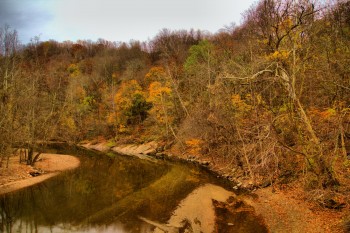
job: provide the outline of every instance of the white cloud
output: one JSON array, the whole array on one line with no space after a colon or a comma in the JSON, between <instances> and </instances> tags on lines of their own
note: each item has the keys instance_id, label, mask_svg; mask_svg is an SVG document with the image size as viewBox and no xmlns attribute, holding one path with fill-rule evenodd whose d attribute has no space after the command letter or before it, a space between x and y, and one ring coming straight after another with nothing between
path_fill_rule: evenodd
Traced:
<instances>
[{"instance_id":1,"label":"white cloud","mask_svg":"<svg viewBox=\"0 0 350 233\"><path fill-rule=\"evenodd\" d=\"M176 29L188 29L192 28L196 29L207 30L214 32L226 25L234 21L238 23L242 12L250 7L253 1L222 0L126 0L26 0L27 6L40 12L36 18L40 20L42 27L38 22L36 27L30 27L24 26L26 33L33 33L32 36L38 35L38 30L42 34L41 39L43 40L54 39L59 41L66 40L89 39L95 40L98 38L102 38L115 41L129 41L130 39L143 40L154 37L157 32L163 28ZM50 15L50 17L40 18L40 15ZM19 6L22 1L16 0ZM28 12L27 17L32 14Z\"/></svg>"}]
</instances>

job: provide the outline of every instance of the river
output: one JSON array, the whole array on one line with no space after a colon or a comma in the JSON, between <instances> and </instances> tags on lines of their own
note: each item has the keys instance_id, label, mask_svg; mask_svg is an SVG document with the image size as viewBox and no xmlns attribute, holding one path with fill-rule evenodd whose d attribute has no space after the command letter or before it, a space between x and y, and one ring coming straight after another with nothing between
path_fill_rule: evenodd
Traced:
<instances>
[{"instance_id":1,"label":"river","mask_svg":"<svg viewBox=\"0 0 350 233\"><path fill-rule=\"evenodd\" d=\"M223 202L231 196L236 196L231 192L227 190L228 186L222 180L218 179L212 174L194 165L177 162L158 161L153 162L137 158L109 153L105 154L72 147L55 147L52 152L75 154L81 160L81 166L75 170L65 172L44 182L13 193L0 196L0 232L50 232L54 233L103 232L164 232L163 227L171 227L165 230L177 232L185 231L190 232L215 232L218 228L215 224L215 211L212 207L212 199ZM257 227L253 229L266 229L255 218L246 218L246 225L251 228L252 224ZM248 229L241 228L240 232L253 232Z\"/></svg>"}]
</instances>

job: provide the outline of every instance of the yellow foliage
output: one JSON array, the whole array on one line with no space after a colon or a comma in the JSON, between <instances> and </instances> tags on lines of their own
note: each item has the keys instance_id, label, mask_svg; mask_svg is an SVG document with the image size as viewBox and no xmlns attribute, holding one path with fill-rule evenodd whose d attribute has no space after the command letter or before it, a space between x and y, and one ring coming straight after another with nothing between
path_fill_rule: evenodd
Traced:
<instances>
[{"instance_id":1,"label":"yellow foliage","mask_svg":"<svg viewBox=\"0 0 350 233\"><path fill-rule=\"evenodd\" d=\"M263 41L262 39L262 43L266 45L267 43L268 45L269 40L268 39L264 39Z\"/></svg>"},{"instance_id":2,"label":"yellow foliage","mask_svg":"<svg viewBox=\"0 0 350 233\"><path fill-rule=\"evenodd\" d=\"M346 107L348 106L347 105L345 101L335 101L333 105L333 108L337 110L339 112L349 112L350 109Z\"/></svg>"},{"instance_id":3,"label":"yellow foliage","mask_svg":"<svg viewBox=\"0 0 350 233\"><path fill-rule=\"evenodd\" d=\"M264 105L265 103L261 95L262 94L257 93L253 93L253 97L251 94L247 94L245 97L245 99L249 102L247 103L259 105Z\"/></svg>"},{"instance_id":4,"label":"yellow foliage","mask_svg":"<svg viewBox=\"0 0 350 233\"><path fill-rule=\"evenodd\" d=\"M327 109L321 113L324 119L329 119L331 117L336 115L336 110L332 108L329 108Z\"/></svg>"},{"instance_id":5,"label":"yellow foliage","mask_svg":"<svg viewBox=\"0 0 350 233\"><path fill-rule=\"evenodd\" d=\"M118 128L118 132L121 133L127 132L127 129L125 125L121 124L119 124Z\"/></svg>"},{"instance_id":6,"label":"yellow foliage","mask_svg":"<svg viewBox=\"0 0 350 233\"><path fill-rule=\"evenodd\" d=\"M112 73L112 78L115 80L121 75L117 72L113 72L115 73Z\"/></svg>"},{"instance_id":7,"label":"yellow foliage","mask_svg":"<svg viewBox=\"0 0 350 233\"><path fill-rule=\"evenodd\" d=\"M148 82L159 81L165 77L166 76L165 69L164 71L163 67L157 66L156 67L152 67L149 71L145 76L145 78Z\"/></svg>"},{"instance_id":8,"label":"yellow foliage","mask_svg":"<svg viewBox=\"0 0 350 233\"><path fill-rule=\"evenodd\" d=\"M115 120L111 119L112 120L116 122L117 124L121 124L125 125L127 120L126 112L132 107L133 103L134 96L139 95L145 96L143 95L145 95L141 87L136 80L129 80L131 81L126 81L122 83L114 98L115 106Z\"/></svg>"},{"instance_id":9,"label":"yellow foliage","mask_svg":"<svg viewBox=\"0 0 350 233\"><path fill-rule=\"evenodd\" d=\"M287 31L291 29L290 28L293 26L293 22L291 18L288 18L284 20L280 23L280 28L283 30Z\"/></svg>"},{"instance_id":10,"label":"yellow foliage","mask_svg":"<svg viewBox=\"0 0 350 233\"><path fill-rule=\"evenodd\" d=\"M75 77L79 75L80 75L81 72L77 64L70 64L67 69L67 70L70 74L71 77Z\"/></svg>"},{"instance_id":11,"label":"yellow foliage","mask_svg":"<svg viewBox=\"0 0 350 233\"><path fill-rule=\"evenodd\" d=\"M86 92L84 88L80 86L76 87L76 94L79 99L84 99L85 95L86 97Z\"/></svg>"},{"instance_id":12,"label":"yellow foliage","mask_svg":"<svg viewBox=\"0 0 350 233\"><path fill-rule=\"evenodd\" d=\"M287 59L288 59L290 52L286 50L283 50L279 51L275 51L275 52L268 55L267 58L268 60L272 60L272 61L276 60L283 61Z\"/></svg>"},{"instance_id":13,"label":"yellow foliage","mask_svg":"<svg viewBox=\"0 0 350 233\"><path fill-rule=\"evenodd\" d=\"M131 80L122 83L116 95L115 96L114 100L117 105L117 108L124 109L129 108L132 104L132 96L139 93L143 95L142 89L141 87L136 80Z\"/></svg>"},{"instance_id":14,"label":"yellow foliage","mask_svg":"<svg viewBox=\"0 0 350 233\"><path fill-rule=\"evenodd\" d=\"M160 82L156 81L154 82L152 82L149 87L149 96L148 100L152 102L156 102L159 101L159 97L160 98L164 95L170 95L172 91L167 82L167 85L163 86Z\"/></svg>"},{"instance_id":15,"label":"yellow foliage","mask_svg":"<svg viewBox=\"0 0 350 233\"><path fill-rule=\"evenodd\" d=\"M154 116L160 124L170 123L174 120L173 119L171 112L172 112L173 104L170 100L170 99L172 92L171 88L167 85L170 85L167 83L164 85L157 81L150 83L149 89L149 93L147 101L151 102L153 104L153 108L150 110L150 114Z\"/></svg>"},{"instance_id":16,"label":"yellow foliage","mask_svg":"<svg viewBox=\"0 0 350 233\"><path fill-rule=\"evenodd\" d=\"M74 119L70 116L66 116L61 119L61 124L67 128L68 129L72 131L76 129L76 125Z\"/></svg>"},{"instance_id":17,"label":"yellow foliage","mask_svg":"<svg viewBox=\"0 0 350 233\"><path fill-rule=\"evenodd\" d=\"M232 103L235 113L236 116L239 117L244 115L250 112L253 108L252 106L248 104L243 100L241 98L239 94L234 94L236 95L232 95L231 98Z\"/></svg>"},{"instance_id":18,"label":"yellow foliage","mask_svg":"<svg viewBox=\"0 0 350 233\"><path fill-rule=\"evenodd\" d=\"M346 104L344 101L340 102L339 101L335 101L333 105L333 107L322 110L315 108L313 108L309 111L312 117L317 118L321 120L329 120L333 119L333 120L337 119L334 117L347 117L350 113L350 108L346 108Z\"/></svg>"},{"instance_id":19,"label":"yellow foliage","mask_svg":"<svg viewBox=\"0 0 350 233\"><path fill-rule=\"evenodd\" d=\"M200 155L201 147L203 143L204 142L200 139L194 138L191 139L186 141L185 144L186 142L188 152L192 154L193 155Z\"/></svg>"},{"instance_id":20,"label":"yellow foliage","mask_svg":"<svg viewBox=\"0 0 350 233\"><path fill-rule=\"evenodd\" d=\"M116 114L114 113L109 113L106 120L107 120L107 123L111 125L115 123L116 121Z\"/></svg>"},{"instance_id":21,"label":"yellow foliage","mask_svg":"<svg viewBox=\"0 0 350 233\"><path fill-rule=\"evenodd\" d=\"M335 109L333 108L328 108L324 110L323 111L316 108L314 108L309 111L311 115L314 119L318 119L322 121L329 120L333 117L337 115L337 113Z\"/></svg>"}]
</instances>

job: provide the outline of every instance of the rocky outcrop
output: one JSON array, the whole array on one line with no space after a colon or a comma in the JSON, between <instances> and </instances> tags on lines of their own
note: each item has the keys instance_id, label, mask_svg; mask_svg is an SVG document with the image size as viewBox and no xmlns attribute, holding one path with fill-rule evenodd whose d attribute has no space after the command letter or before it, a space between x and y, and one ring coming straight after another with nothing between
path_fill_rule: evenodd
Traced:
<instances>
[{"instance_id":1,"label":"rocky outcrop","mask_svg":"<svg viewBox=\"0 0 350 233\"><path fill-rule=\"evenodd\" d=\"M90 143L84 143L80 145L85 148L94 150L102 152L108 152L111 148L108 146L107 142L94 143L88 142Z\"/></svg>"},{"instance_id":2,"label":"rocky outcrop","mask_svg":"<svg viewBox=\"0 0 350 233\"><path fill-rule=\"evenodd\" d=\"M129 144L116 146L111 148L113 151L121 154L132 155L154 155L156 152L158 144L156 142L152 141L144 144L135 145L137 144Z\"/></svg>"},{"instance_id":3,"label":"rocky outcrop","mask_svg":"<svg viewBox=\"0 0 350 233\"><path fill-rule=\"evenodd\" d=\"M96 150L101 152L105 152L112 151L120 154L138 157L138 158L148 160L154 162L158 161L153 157L149 155L156 155L157 150L158 146L158 142L152 141L147 143L141 144L126 144L115 146L110 146L109 147L108 142L92 143L87 143L81 144L81 146L90 149Z\"/></svg>"}]
</instances>

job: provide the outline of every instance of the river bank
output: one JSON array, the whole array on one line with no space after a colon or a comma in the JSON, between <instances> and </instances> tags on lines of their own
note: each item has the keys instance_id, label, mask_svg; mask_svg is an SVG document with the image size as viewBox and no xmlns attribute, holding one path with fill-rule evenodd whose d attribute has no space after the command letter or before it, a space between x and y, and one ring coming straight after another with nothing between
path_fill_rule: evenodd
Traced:
<instances>
[{"instance_id":1,"label":"river bank","mask_svg":"<svg viewBox=\"0 0 350 233\"><path fill-rule=\"evenodd\" d=\"M237 197L246 204L254 208L256 214L261 217L268 227L270 232L304 232L344 232L344 219L346 212L346 208L341 211L323 208L310 201L303 191L296 183L282 189L278 187L270 187L254 189L244 195ZM62 171L75 168L79 165L79 160L75 157L67 155L46 154L42 154L40 160L32 167L18 163L19 157L11 157L10 160L9 168L0 167L0 194L7 193L36 184L57 175ZM210 165L210 161L199 161L192 158L181 158L181 156L171 155L159 151L159 146L153 142L147 144L135 145L131 144L125 145L111 145L106 142L100 142L98 143L87 143L80 145L86 148L104 152L107 153L112 151L153 161L157 158L166 158L176 160L182 159L190 162L194 162L218 173L218 170L214 170ZM223 203L216 208L221 209L222 205L228 205L223 209L230 211L230 215L224 214L225 218L221 219L222 222L229 222L232 215L238 214L238 210L227 204ZM31 177L30 172L45 171L37 177ZM237 183L232 183L232 190L237 189ZM215 168L220 168L217 164Z\"/></svg>"},{"instance_id":2,"label":"river bank","mask_svg":"<svg viewBox=\"0 0 350 233\"><path fill-rule=\"evenodd\" d=\"M48 154L42 153L40 157L39 161L36 162L34 166L31 166L19 163L19 156L11 156L9 162L8 168L6 168L4 164L0 169L0 195L11 192L34 185L55 176L64 171L73 169L78 167L80 163L79 159L75 157L70 155L52 154Z\"/></svg>"},{"instance_id":3,"label":"river bank","mask_svg":"<svg viewBox=\"0 0 350 233\"><path fill-rule=\"evenodd\" d=\"M348 207L342 210L336 209L329 209L321 207L311 200L307 195L298 181L282 187L272 187L268 185L265 187L256 187L249 179L238 181L233 177L228 176L224 171L225 164L215 164L214 167L209 159L201 159L184 155L177 155L172 152L163 151L157 143L153 142L138 145L134 144L112 145L107 142L87 142L80 145L86 148L104 152L112 151L131 156L139 156L162 158L160 159L180 160L195 163L208 169L220 176L231 181L233 190L250 190L249 192L239 197L244 203L254 208L256 214L261 217L268 227L270 232L291 232L322 233L345 232L344 227L345 222L344 220L347 215ZM225 209L230 211L231 216L237 214L234 209L227 205Z\"/></svg>"}]
</instances>

